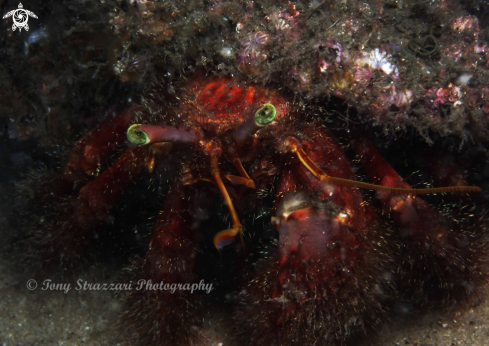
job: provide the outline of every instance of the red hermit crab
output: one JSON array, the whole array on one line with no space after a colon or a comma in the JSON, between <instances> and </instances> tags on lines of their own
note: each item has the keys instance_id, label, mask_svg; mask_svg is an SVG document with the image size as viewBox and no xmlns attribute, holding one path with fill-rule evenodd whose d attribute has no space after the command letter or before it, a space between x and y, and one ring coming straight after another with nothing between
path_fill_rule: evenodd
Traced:
<instances>
[{"instance_id":1,"label":"red hermit crab","mask_svg":"<svg viewBox=\"0 0 489 346\"><path fill-rule=\"evenodd\" d=\"M94 236L102 230L113 205L142 171L167 177L169 188L155 224L148 251L134 273L134 278L169 283L191 284L202 280L195 272L195 252L202 244L201 229L214 212L214 199L223 199L231 219L231 227L215 231L213 243L219 252L236 239L245 244L250 224L242 224L241 217L248 210L261 211L264 192L276 196L271 209L271 224L278 232L278 240L270 256L261 260L237 280L241 290L235 305L232 343L239 345L311 345L342 344L355 335L363 335L383 316L393 293L393 273L412 285L404 294L413 299L431 293L447 297L477 293L487 282L485 236L473 220L456 222L416 196L421 193L478 192L479 187L459 186L413 190L388 164L369 140L356 136L350 143L359 156L371 183L357 181L354 172L339 143L324 125L324 119L307 114L280 91L231 78L197 73L188 79L179 97L148 96L134 106L113 117L79 140L61 176L44 184L57 193L38 197L51 208L57 208L61 199L68 210L59 220L49 220L32 234L31 245L42 260L67 266L78 258ZM124 317L132 344L151 345L193 345L203 343L201 297L188 291L139 290L127 293ZM366 202L358 187L377 191L378 202ZM456 282L446 282L447 272ZM173 102L179 103L172 111L168 105Z\"/></svg>"}]
</instances>

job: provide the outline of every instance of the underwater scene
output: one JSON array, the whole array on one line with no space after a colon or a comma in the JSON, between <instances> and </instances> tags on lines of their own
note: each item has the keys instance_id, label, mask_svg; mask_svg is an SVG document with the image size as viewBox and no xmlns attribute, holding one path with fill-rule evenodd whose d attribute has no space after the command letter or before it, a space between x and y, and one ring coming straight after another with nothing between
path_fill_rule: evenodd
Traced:
<instances>
[{"instance_id":1,"label":"underwater scene","mask_svg":"<svg viewBox=\"0 0 489 346\"><path fill-rule=\"evenodd\" d=\"M0 0L0 345L299 346L489 345L489 2L485 0L203 0L155 1L143 0Z\"/></svg>"}]
</instances>

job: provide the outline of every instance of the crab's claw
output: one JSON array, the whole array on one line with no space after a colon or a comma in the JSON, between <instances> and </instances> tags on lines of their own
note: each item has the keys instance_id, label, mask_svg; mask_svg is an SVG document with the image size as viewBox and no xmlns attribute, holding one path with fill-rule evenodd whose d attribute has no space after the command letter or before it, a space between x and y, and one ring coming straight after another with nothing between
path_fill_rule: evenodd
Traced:
<instances>
[{"instance_id":1,"label":"crab's claw","mask_svg":"<svg viewBox=\"0 0 489 346\"><path fill-rule=\"evenodd\" d=\"M272 223L279 232L279 242L280 264L284 263L295 254L302 260L307 261L313 260L317 261L326 258L331 259L324 263L333 273L338 261L350 267L357 256L355 252L358 245L353 235L348 228L346 215L340 211L327 201L322 201L317 197L304 190L287 192L281 200L277 209L277 213L272 219Z\"/></svg>"},{"instance_id":2,"label":"crab's claw","mask_svg":"<svg viewBox=\"0 0 489 346\"><path fill-rule=\"evenodd\" d=\"M347 336L354 332L362 333L368 327L374 325L382 311L382 291L386 284L383 274L389 271L385 240L381 238L380 226L364 205L361 194L356 188L319 180L311 171L350 180L354 180L354 173L337 141L322 127L306 127L295 141L285 139L291 159L284 167L277 190L277 197L272 213L272 223L279 233L278 247L275 256L259 266L261 270L250 282L243 292L244 307L235 315L240 327L235 334L241 344L254 345L282 345L343 344ZM299 336L296 330L308 330L305 334ZM351 315L358 316L358 320L352 320Z\"/></svg>"}]
</instances>

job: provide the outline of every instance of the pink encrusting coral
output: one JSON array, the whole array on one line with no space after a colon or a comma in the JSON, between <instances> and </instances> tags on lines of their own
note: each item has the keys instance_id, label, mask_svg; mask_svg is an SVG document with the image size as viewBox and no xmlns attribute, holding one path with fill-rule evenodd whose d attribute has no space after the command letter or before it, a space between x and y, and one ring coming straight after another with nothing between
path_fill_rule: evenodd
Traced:
<instances>
[{"instance_id":1,"label":"pink encrusting coral","mask_svg":"<svg viewBox=\"0 0 489 346\"><path fill-rule=\"evenodd\" d=\"M236 58L237 65L239 69L245 73L252 74L259 72L255 69L266 61L268 56L268 51L266 47L269 40L269 35L263 32L259 31L252 33L248 34L245 39L240 42L240 51Z\"/></svg>"},{"instance_id":2,"label":"pink encrusting coral","mask_svg":"<svg viewBox=\"0 0 489 346\"><path fill-rule=\"evenodd\" d=\"M344 18L340 15L335 20L313 28L310 12L305 8L300 10L300 15L292 15L290 10L273 11L262 19L254 18L261 25L260 34L270 33L266 58L258 54L249 54L249 47L240 43L242 48L236 59L238 66L243 66L243 56L253 61L254 67L251 71L241 68L241 72L251 75L256 79L274 77L292 89L308 97L327 95L339 97L386 129L413 126L430 142L427 132L433 130L440 133L482 139L487 133L487 97L483 89L489 78L488 48L484 38L485 33L476 17L463 11L456 1L436 2L427 7L404 4L405 13L421 12L423 16L413 21L420 27L415 30L403 13L394 13L393 9L365 4L350 7L354 15ZM251 37L257 34L252 31L253 25L246 25ZM467 129L476 124L477 130L471 134ZM472 76L461 82L457 82L459 76ZM317 32L317 36L309 37L308 30ZM431 25L425 18L438 18ZM384 25L392 25L395 29L388 30ZM469 116L472 120L468 127L466 120ZM293 57L295 64L288 63Z\"/></svg>"}]
</instances>

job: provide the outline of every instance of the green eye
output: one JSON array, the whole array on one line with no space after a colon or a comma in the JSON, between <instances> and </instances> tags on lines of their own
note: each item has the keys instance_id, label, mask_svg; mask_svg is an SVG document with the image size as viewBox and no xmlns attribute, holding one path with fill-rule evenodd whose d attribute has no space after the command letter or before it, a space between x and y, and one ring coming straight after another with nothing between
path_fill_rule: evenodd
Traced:
<instances>
[{"instance_id":1,"label":"green eye","mask_svg":"<svg viewBox=\"0 0 489 346\"><path fill-rule=\"evenodd\" d=\"M255 114L255 120L257 125L261 126L265 126L269 124L275 119L276 115L276 109L273 104L267 103L262 106Z\"/></svg>"},{"instance_id":2,"label":"green eye","mask_svg":"<svg viewBox=\"0 0 489 346\"><path fill-rule=\"evenodd\" d=\"M133 124L128 128L127 135L128 140L132 143L138 145L143 145L148 143L149 142L149 138L146 132L145 132L138 128L142 124Z\"/></svg>"}]
</instances>

